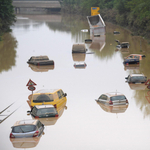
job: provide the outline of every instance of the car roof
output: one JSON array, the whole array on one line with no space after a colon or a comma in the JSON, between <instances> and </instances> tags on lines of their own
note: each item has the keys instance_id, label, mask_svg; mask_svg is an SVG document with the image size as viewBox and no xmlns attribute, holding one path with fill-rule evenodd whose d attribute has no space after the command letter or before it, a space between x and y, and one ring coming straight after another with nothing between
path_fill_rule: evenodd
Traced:
<instances>
[{"instance_id":1,"label":"car roof","mask_svg":"<svg viewBox=\"0 0 150 150\"><path fill-rule=\"evenodd\" d=\"M105 93L105 95L107 95L109 97L117 96L121 95L125 95L119 92L108 92L110 93Z\"/></svg>"},{"instance_id":2,"label":"car roof","mask_svg":"<svg viewBox=\"0 0 150 150\"><path fill-rule=\"evenodd\" d=\"M62 90L60 89L44 89L40 90L34 93L35 94L39 94L43 93L44 94L49 93L53 93L59 90Z\"/></svg>"},{"instance_id":3,"label":"car roof","mask_svg":"<svg viewBox=\"0 0 150 150\"><path fill-rule=\"evenodd\" d=\"M52 105L36 105L35 107L38 109L49 108L56 108Z\"/></svg>"},{"instance_id":4,"label":"car roof","mask_svg":"<svg viewBox=\"0 0 150 150\"><path fill-rule=\"evenodd\" d=\"M27 125L36 125L38 121L39 120L19 120L21 121L17 121L14 125L13 128L14 126Z\"/></svg>"},{"instance_id":5,"label":"car roof","mask_svg":"<svg viewBox=\"0 0 150 150\"><path fill-rule=\"evenodd\" d=\"M145 76L142 74L130 74L130 76Z\"/></svg>"}]
</instances>

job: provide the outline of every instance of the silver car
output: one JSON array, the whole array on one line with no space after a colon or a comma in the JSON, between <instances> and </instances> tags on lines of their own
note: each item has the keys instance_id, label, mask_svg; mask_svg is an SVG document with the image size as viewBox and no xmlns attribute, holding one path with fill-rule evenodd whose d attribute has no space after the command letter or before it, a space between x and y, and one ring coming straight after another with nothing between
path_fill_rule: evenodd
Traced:
<instances>
[{"instance_id":1,"label":"silver car","mask_svg":"<svg viewBox=\"0 0 150 150\"><path fill-rule=\"evenodd\" d=\"M10 138L17 138L32 137L37 137L41 136L41 133L42 135L44 129L44 125L38 120L20 120L22 121L18 121L14 124L15 125L11 127L12 129L11 133L10 134Z\"/></svg>"},{"instance_id":2,"label":"silver car","mask_svg":"<svg viewBox=\"0 0 150 150\"><path fill-rule=\"evenodd\" d=\"M113 92L109 93L103 94L95 101L102 103L106 105L114 106L115 105L128 105L128 101L126 97L121 93L117 92Z\"/></svg>"},{"instance_id":3,"label":"silver car","mask_svg":"<svg viewBox=\"0 0 150 150\"><path fill-rule=\"evenodd\" d=\"M135 84L144 83L147 81L147 77L142 74L129 74L131 75L127 75L129 76L124 79L126 79L126 83L127 82L130 84L131 83Z\"/></svg>"}]
</instances>

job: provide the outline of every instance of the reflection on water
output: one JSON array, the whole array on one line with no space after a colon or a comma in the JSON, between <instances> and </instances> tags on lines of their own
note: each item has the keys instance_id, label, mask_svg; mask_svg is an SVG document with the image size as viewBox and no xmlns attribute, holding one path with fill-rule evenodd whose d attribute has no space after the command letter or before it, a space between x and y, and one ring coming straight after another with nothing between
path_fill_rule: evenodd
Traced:
<instances>
[{"instance_id":1,"label":"reflection on water","mask_svg":"<svg viewBox=\"0 0 150 150\"><path fill-rule=\"evenodd\" d=\"M8 71L8 70L12 69L12 67L16 65L16 60L15 62L16 54L17 42L15 38L11 35L13 34L7 33L5 35L4 33L3 39L4 40L0 41L0 73L4 71Z\"/></svg>"},{"instance_id":2,"label":"reflection on water","mask_svg":"<svg viewBox=\"0 0 150 150\"><path fill-rule=\"evenodd\" d=\"M10 142L11 141L14 148L23 148L23 149L36 147L40 140L41 136L40 137L28 138L10 138Z\"/></svg>"},{"instance_id":3,"label":"reflection on water","mask_svg":"<svg viewBox=\"0 0 150 150\"><path fill-rule=\"evenodd\" d=\"M103 104L100 102L96 101L99 106L106 112L113 113L124 113L128 107L128 105L123 105L111 106Z\"/></svg>"},{"instance_id":4,"label":"reflection on water","mask_svg":"<svg viewBox=\"0 0 150 150\"><path fill-rule=\"evenodd\" d=\"M29 64L29 66L33 71L38 72L48 72L49 70L53 70L54 69L54 65L50 65L40 66Z\"/></svg>"}]
</instances>

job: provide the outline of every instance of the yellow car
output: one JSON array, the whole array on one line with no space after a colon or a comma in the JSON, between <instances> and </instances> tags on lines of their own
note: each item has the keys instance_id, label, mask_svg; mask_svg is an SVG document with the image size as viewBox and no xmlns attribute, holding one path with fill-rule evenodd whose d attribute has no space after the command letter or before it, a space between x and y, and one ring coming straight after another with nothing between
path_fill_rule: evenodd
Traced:
<instances>
[{"instance_id":1,"label":"yellow car","mask_svg":"<svg viewBox=\"0 0 150 150\"><path fill-rule=\"evenodd\" d=\"M35 106L36 105L53 105L57 108L64 104L64 102L68 101L67 100L66 96L68 95L65 93L60 89L53 89L51 90L41 90L33 94L29 95L29 104L31 107L31 108Z\"/></svg>"}]
</instances>

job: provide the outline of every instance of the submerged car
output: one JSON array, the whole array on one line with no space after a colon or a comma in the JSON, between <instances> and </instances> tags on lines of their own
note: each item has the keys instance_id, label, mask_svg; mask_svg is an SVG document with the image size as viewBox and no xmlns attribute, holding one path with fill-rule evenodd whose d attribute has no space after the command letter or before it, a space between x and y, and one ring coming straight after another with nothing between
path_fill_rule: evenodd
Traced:
<instances>
[{"instance_id":1,"label":"submerged car","mask_svg":"<svg viewBox=\"0 0 150 150\"><path fill-rule=\"evenodd\" d=\"M129 48L129 42L120 42L119 40L114 40L119 44L116 46L118 49L125 48Z\"/></svg>"},{"instance_id":2,"label":"submerged car","mask_svg":"<svg viewBox=\"0 0 150 150\"><path fill-rule=\"evenodd\" d=\"M29 64L41 66L40 65L42 66L45 65L54 65L54 61L53 60L49 60L48 56L33 56L26 62Z\"/></svg>"},{"instance_id":3,"label":"submerged car","mask_svg":"<svg viewBox=\"0 0 150 150\"><path fill-rule=\"evenodd\" d=\"M102 94L96 101L104 104L107 105L113 106L114 104L114 106L117 105L126 105L127 104L128 105L129 104L127 98L122 93L116 92L109 92L111 93Z\"/></svg>"},{"instance_id":4,"label":"submerged car","mask_svg":"<svg viewBox=\"0 0 150 150\"><path fill-rule=\"evenodd\" d=\"M130 84L131 83L135 84L144 83L147 81L147 77L142 74L129 74L131 75L127 75L129 76L124 79L126 79L126 83L127 82Z\"/></svg>"},{"instance_id":5,"label":"submerged car","mask_svg":"<svg viewBox=\"0 0 150 150\"><path fill-rule=\"evenodd\" d=\"M35 118L43 118L54 117L58 117L58 113L56 109L53 105L36 105L30 110L32 111L26 111L29 113Z\"/></svg>"},{"instance_id":6,"label":"submerged car","mask_svg":"<svg viewBox=\"0 0 150 150\"><path fill-rule=\"evenodd\" d=\"M18 121L14 124L15 125L11 127L12 129L11 133L10 134L10 138L18 138L33 137L37 137L41 136L41 133L42 135L44 129L44 125L38 120L20 120L22 121Z\"/></svg>"},{"instance_id":7,"label":"submerged car","mask_svg":"<svg viewBox=\"0 0 150 150\"><path fill-rule=\"evenodd\" d=\"M31 108L35 106L36 105L58 105L55 107L59 107L60 106L67 101L67 97L66 99L67 94L62 91L62 89L53 89L49 90L43 89L44 90L40 90L35 93L31 94L28 98L29 98L29 104L31 107Z\"/></svg>"}]
</instances>

